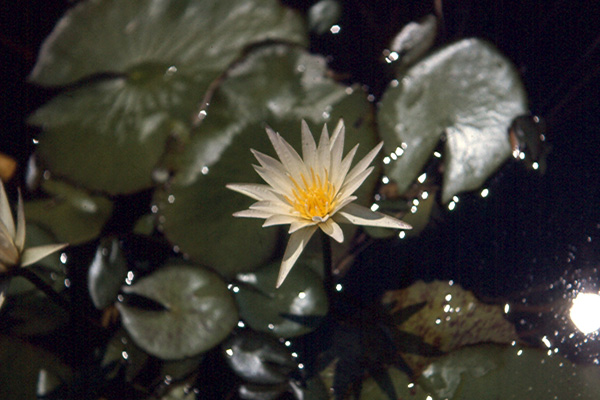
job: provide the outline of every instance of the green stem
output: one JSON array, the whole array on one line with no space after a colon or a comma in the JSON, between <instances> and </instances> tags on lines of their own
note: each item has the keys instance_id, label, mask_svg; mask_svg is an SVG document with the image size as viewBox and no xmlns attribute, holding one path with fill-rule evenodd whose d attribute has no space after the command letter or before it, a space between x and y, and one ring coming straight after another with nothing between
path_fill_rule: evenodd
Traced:
<instances>
[{"instance_id":1,"label":"green stem","mask_svg":"<svg viewBox=\"0 0 600 400\"><path fill-rule=\"evenodd\" d=\"M31 270L26 268L19 268L15 270L14 276L20 276L26 279L34 285L40 290L55 303L69 313L71 310L71 306L69 302L63 297L59 294L49 285L41 278Z\"/></svg>"},{"instance_id":2,"label":"green stem","mask_svg":"<svg viewBox=\"0 0 600 400\"><path fill-rule=\"evenodd\" d=\"M332 254L331 251L331 244L329 236L322 232L321 233L322 244L323 266L324 276L323 280L326 292L331 305L333 298L334 289L333 286Z\"/></svg>"}]
</instances>

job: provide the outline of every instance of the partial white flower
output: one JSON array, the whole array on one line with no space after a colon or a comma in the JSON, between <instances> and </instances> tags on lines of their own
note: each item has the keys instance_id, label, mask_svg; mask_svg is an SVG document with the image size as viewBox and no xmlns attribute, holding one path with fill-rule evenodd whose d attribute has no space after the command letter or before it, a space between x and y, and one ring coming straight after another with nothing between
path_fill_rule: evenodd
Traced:
<instances>
[{"instance_id":1,"label":"partial white flower","mask_svg":"<svg viewBox=\"0 0 600 400\"><path fill-rule=\"evenodd\" d=\"M325 125L317 145L305 121L302 121L302 157L277 133L267 127L267 133L280 161L255 150L251 150L261 166L253 167L267 184L227 184L228 188L257 200L249 209L233 213L237 217L261 218L265 219L263 227L286 224L290 224L289 232L290 238L284 254L276 286L280 286L318 227L337 242L343 242L343 232L338 223L348 223L359 225L404 229L411 229L411 226L400 220L353 203L357 198L353 194L365 180L374 168L370 165L384 143L380 143L350 170L351 162L357 150L358 144L342 159L345 131L344 122L340 120L330 139Z\"/></svg>"},{"instance_id":2,"label":"partial white flower","mask_svg":"<svg viewBox=\"0 0 600 400\"><path fill-rule=\"evenodd\" d=\"M64 248L68 244L56 244L46 245L29 248L25 248L26 227L22 197L20 193L17 208L17 222L16 227L10 205L2 181L0 181L0 274L9 270L13 267L18 266L25 267L34 263L51 254Z\"/></svg>"}]
</instances>

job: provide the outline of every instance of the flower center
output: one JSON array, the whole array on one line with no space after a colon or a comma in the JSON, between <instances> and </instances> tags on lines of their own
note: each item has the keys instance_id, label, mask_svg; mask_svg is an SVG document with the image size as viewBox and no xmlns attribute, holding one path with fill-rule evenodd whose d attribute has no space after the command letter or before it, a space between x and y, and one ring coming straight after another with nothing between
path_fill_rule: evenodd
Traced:
<instances>
[{"instance_id":1,"label":"flower center","mask_svg":"<svg viewBox=\"0 0 600 400\"><path fill-rule=\"evenodd\" d=\"M287 200L298 213L304 218L309 219L315 222L323 222L329 218L329 214L335 207L335 189L332 184L328 179L327 171L325 171L325 178L323 179L311 168L310 173L312 174L308 178L301 174L301 184L290 176L290 179L295 187L292 193L292 197L286 197Z\"/></svg>"}]
</instances>

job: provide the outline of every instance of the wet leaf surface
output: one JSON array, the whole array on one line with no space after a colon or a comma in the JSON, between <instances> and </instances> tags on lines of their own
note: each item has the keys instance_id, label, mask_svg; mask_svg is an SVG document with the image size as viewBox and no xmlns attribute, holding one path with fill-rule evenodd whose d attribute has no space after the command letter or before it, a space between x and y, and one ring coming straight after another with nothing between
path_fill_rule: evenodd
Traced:
<instances>
[{"instance_id":1,"label":"wet leaf surface","mask_svg":"<svg viewBox=\"0 0 600 400\"><path fill-rule=\"evenodd\" d=\"M381 135L385 142L385 150L389 154L395 153L385 168L389 177L397 182L400 194L407 190L432 155L441 138L445 136L444 151L444 177L441 201L447 202L457 193L478 188L511 154L507 131L513 118L527 111L527 99L518 72L492 45L477 39L465 39L442 48L410 68L406 74L388 88L380 104L378 119Z\"/></svg>"},{"instance_id":2,"label":"wet leaf surface","mask_svg":"<svg viewBox=\"0 0 600 400\"><path fill-rule=\"evenodd\" d=\"M264 130L267 124L277 131L296 149L300 150L300 119L306 119L314 134L318 135L327 120L331 131L341 116L346 120L346 153L356 142L360 144L356 160L377 144L364 91L345 87L326 77L325 60L297 48L279 45L262 48L251 54L240 64L230 72L213 96L205 118L191 137L189 145L182 154L173 156L180 167L172 181L155 196L166 237L193 260L210 267L227 277L257 268L272 257L277 244L278 228L261 229L260 221L232 217L232 213L247 208L252 200L226 189L226 183L263 182L251 166L256 162L250 151L251 148L269 154L275 154ZM374 173L358 192L359 199L368 202L376 177Z\"/></svg>"},{"instance_id":3,"label":"wet leaf surface","mask_svg":"<svg viewBox=\"0 0 600 400\"><path fill-rule=\"evenodd\" d=\"M270 333L276 337L290 337L303 335L317 328L318 324L302 323L304 319L322 320L328 312L328 302L322 281L318 275L305 264L301 262L297 263L291 271L289 277L279 289L275 288L276 279L279 271L280 263L275 262L255 272L239 274L237 278L239 289L235 296L240 312L241 317L253 330Z\"/></svg>"},{"instance_id":4,"label":"wet leaf surface","mask_svg":"<svg viewBox=\"0 0 600 400\"><path fill-rule=\"evenodd\" d=\"M224 282L213 273L200 267L174 263L165 266L151 275L142 278L131 286L122 287L123 293L141 296L161 305L165 310L155 310L136 307L122 303L117 304L124 326L137 344L149 353L163 359L170 360L195 356L213 347L227 336L238 320L237 312L234 301Z\"/></svg>"}]
</instances>

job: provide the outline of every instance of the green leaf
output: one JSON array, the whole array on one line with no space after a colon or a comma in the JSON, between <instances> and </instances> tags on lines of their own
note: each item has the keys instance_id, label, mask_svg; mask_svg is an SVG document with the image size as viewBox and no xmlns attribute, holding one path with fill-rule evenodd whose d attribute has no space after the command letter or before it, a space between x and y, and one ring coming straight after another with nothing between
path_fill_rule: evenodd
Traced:
<instances>
[{"instance_id":1,"label":"green leaf","mask_svg":"<svg viewBox=\"0 0 600 400\"><path fill-rule=\"evenodd\" d=\"M83 243L96 238L100 233L104 225L112 213L112 202L103 196L91 195L84 191L73 187L64 182L54 181L44 181L43 188L54 197L47 199L30 201L25 203L25 213L27 221L35 223L52 233L56 240L74 245Z\"/></svg>"},{"instance_id":2,"label":"green leaf","mask_svg":"<svg viewBox=\"0 0 600 400\"><path fill-rule=\"evenodd\" d=\"M238 321L238 316L234 301L224 282L213 273L196 266L173 263L165 266L151 275L142 278L131 286L123 287L123 292L145 297L162 305L166 309L161 311L147 310L122 303L117 304L123 324L137 345L152 355L168 360L194 356L211 348L220 342L227 336Z\"/></svg>"},{"instance_id":3,"label":"green leaf","mask_svg":"<svg viewBox=\"0 0 600 400\"><path fill-rule=\"evenodd\" d=\"M525 92L517 70L491 45L476 39L465 39L441 49L415 65L398 81L394 81L387 90L381 102L378 118L381 135L385 141L386 152L393 155L385 167L387 175L397 182L400 193L406 191L431 157L442 136L446 137L444 149L444 177L442 199L445 203L457 193L478 188L511 154L507 130L513 118L526 112L527 108Z\"/></svg>"},{"instance_id":4,"label":"green leaf","mask_svg":"<svg viewBox=\"0 0 600 400\"><path fill-rule=\"evenodd\" d=\"M183 252L200 264L209 266L225 276L232 277L239 272L252 270L270 259L277 244L277 228L261 229L261 221L235 218L231 214L250 206L251 199L226 189L226 183L243 182L263 182L251 166L257 162L250 152L251 148L274 156L274 152L265 132L266 124L278 131L291 145L300 150L300 119L306 119L315 135L319 134L325 121L329 121L329 129L333 130L339 117L344 117L346 125L346 152L357 143L362 143L355 158L359 159L376 144L368 101L364 92L338 84L326 77L326 61L294 47L277 45L259 49L247 56L245 60L229 72L228 76L214 93L205 118L181 155L173 155L180 167L169 186L157 191L155 199L166 237ZM368 202L376 177L375 172L357 193L360 199Z\"/></svg>"},{"instance_id":5,"label":"green leaf","mask_svg":"<svg viewBox=\"0 0 600 400\"><path fill-rule=\"evenodd\" d=\"M249 45L272 39L305 43L305 31L299 15L283 7L275 0L228 1L194 0L143 0L137 1L97 0L80 3L66 14L43 45L39 58L30 78L35 83L52 86L69 84L95 76L99 78L59 95L30 117L29 123L45 128L40 140L39 152L51 171L90 189L104 191L113 194L134 192L152 186L152 171L158 166L169 134L184 139L209 86Z\"/></svg>"},{"instance_id":6,"label":"green leaf","mask_svg":"<svg viewBox=\"0 0 600 400\"><path fill-rule=\"evenodd\" d=\"M239 288L235 295L242 319L254 330L270 333L277 337L290 337L302 335L316 328L304 325L284 317L283 315L290 314L296 317L325 317L328 310L328 300L320 277L303 262L299 261L290 272L287 279L280 288L276 289L275 285L280 265L280 262L273 263L255 272L240 274L236 277L240 283Z\"/></svg>"},{"instance_id":7,"label":"green leaf","mask_svg":"<svg viewBox=\"0 0 600 400\"><path fill-rule=\"evenodd\" d=\"M474 347L467 347L452 353L431 364L423 373L419 383L433 391L435 398L448 398L454 400L476 399L481 400L497 400L520 399L543 400L551 398L564 399L600 399L600 372L596 366L576 365L556 354L548 355L546 351L515 346L504 347L491 345L481 345Z\"/></svg>"},{"instance_id":8,"label":"green leaf","mask_svg":"<svg viewBox=\"0 0 600 400\"><path fill-rule=\"evenodd\" d=\"M481 303L471 292L463 289L458 285L451 285L446 281L435 281L427 283L421 281L417 281L407 288L399 290L386 292L382 300L384 304L393 304L392 314L413 305L425 303L425 306L398 327L401 331L418 336L425 342L434 345L444 352L452 351L463 346L486 342L506 344L518 340L518 336L513 325L504 318L504 312L500 306ZM430 362L430 358L415 354L406 354L404 359L417 374Z\"/></svg>"},{"instance_id":9,"label":"green leaf","mask_svg":"<svg viewBox=\"0 0 600 400\"><path fill-rule=\"evenodd\" d=\"M276 339L268 335L247 330L235 334L222 345L226 362L235 373L246 381L263 385L273 385L285 382L289 379L289 374L298 366L292 357L289 349Z\"/></svg>"},{"instance_id":10,"label":"green leaf","mask_svg":"<svg viewBox=\"0 0 600 400\"><path fill-rule=\"evenodd\" d=\"M88 270L88 288L95 307L99 309L104 309L115 302L120 289L124 281L128 271L128 267L120 248L118 239L113 238L111 239L103 239L101 243L98 247L94 258Z\"/></svg>"},{"instance_id":11,"label":"green leaf","mask_svg":"<svg viewBox=\"0 0 600 400\"><path fill-rule=\"evenodd\" d=\"M89 189L104 191L112 194L133 192L152 185L152 171L156 166L163 152L168 137L173 131L186 129L178 126L177 114L181 111L188 111L186 118L191 114L194 103L183 105L183 99L191 98L190 90L196 92L198 86L179 75L176 83L158 79L153 85L138 85L130 79L122 78L102 81L72 90L59 95L38 110L28 119L29 123L44 128L39 140L38 151L47 167L56 175L65 177Z\"/></svg>"},{"instance_id":12,"label":"green leaf","mask_svg":"<svg viewBox=\"0 0 600 400\"><path fill-rule=\"evenodd\" d=\"M48 86L66 85L96 74L107 73L125 73L145 63L158 63L186 70L198 76L206 85L225 69L250 44L272 39L306 43L305 32L300 16L290 9L284 8L275 0L253 0L242 2L234 0L225 0L217 2L210 0L141 0L133 1L107 0L94 0L80 3L67 12L44 43L30 78L35 83Z\"/></svg>"}]
</instances>

